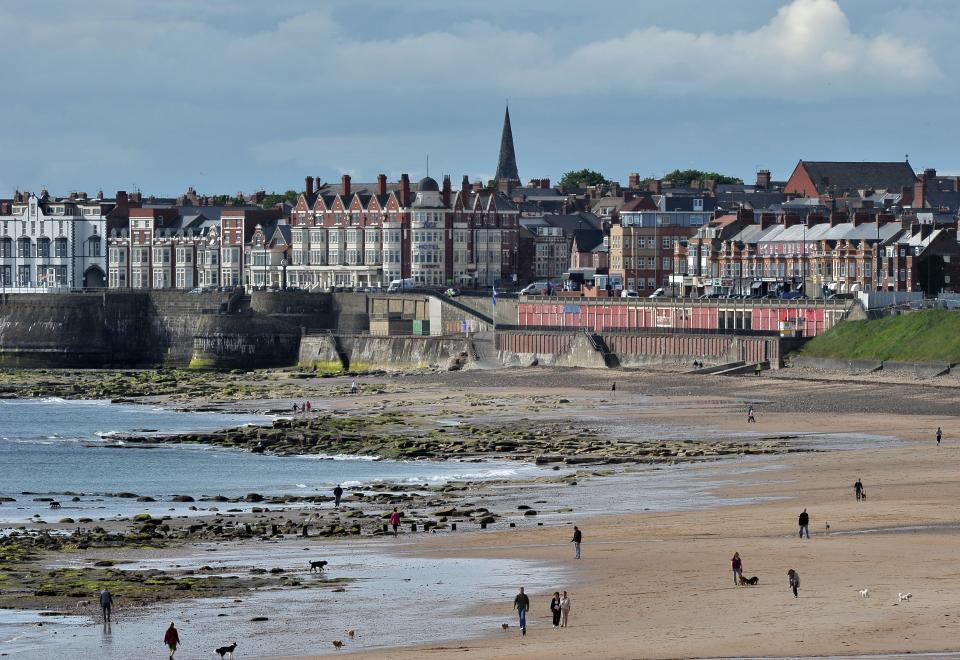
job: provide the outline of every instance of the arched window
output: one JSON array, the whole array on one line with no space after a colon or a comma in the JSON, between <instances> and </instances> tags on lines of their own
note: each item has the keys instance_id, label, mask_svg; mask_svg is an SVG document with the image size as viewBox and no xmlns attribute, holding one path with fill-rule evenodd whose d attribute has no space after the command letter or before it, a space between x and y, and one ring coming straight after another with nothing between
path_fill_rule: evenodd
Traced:
<instances>
[{"instance_id":1,"label":"arched window","mask_svg":"<svg viewBox=\"0 0 960 660\"><path fill-rule=\"evenodd\" d=\"M46 258L50 258L50 239L46 238L38 238L36 243L37 249L37 257Z\"/></svg>"},{"instance_id":2,"label":"arched window","mask_svg":"<svg viewBox=\"0 0 960 660\"><path fill-rule=\"evenodd\" d=\"M88 255L92 257L101 257L101 238L97 235L93 235L88 240Z\"/></svg>"},{"instance_id":3,"label":"arched window","mask_svg":"<svg viewBox=\"0 0 960 660\"><path fill-rule=\"evenodd\" d=\"M31 255L31 242L30 238L26 237L22 237L17 240L17 258L29 258Z\"/></svg>"}]
</instances>

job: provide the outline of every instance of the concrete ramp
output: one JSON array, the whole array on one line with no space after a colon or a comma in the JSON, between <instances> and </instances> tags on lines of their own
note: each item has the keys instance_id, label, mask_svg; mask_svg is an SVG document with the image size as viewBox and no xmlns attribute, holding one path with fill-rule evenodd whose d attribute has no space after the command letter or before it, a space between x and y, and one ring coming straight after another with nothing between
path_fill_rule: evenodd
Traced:
<instances>
[{"instance_id":1,"label":"concrete ramp","mask_svg":"<svg viewBox=\"0 0 960 660\"><path fill-rule=\"evenodd\" d=\"M687 373L702 375L710 375L725 371L734 368L743 366L746 363L743 361L738 361L706 367L699 369L693 370Z\"/></svg>"},{"instance_id":2,"label":"concrete ramp","mask_svg":"<svg viewBox=\"0 0 960 660\"><path fill-rule=\"evenodd\" d=\"M756 373L756 364L758 363L752 362L713 372L713 375L729 376L740 375L748 375ZM770 366L769 362L761 362L762 370L769 370Z\"/></svg>"}]
</instances>

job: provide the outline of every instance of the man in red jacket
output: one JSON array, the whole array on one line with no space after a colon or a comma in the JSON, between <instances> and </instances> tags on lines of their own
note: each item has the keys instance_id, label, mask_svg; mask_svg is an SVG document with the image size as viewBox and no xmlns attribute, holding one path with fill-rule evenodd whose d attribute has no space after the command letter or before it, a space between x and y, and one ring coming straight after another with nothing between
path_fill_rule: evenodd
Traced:
<instances>
[{"instance_id":1,"label":"man in red jacket","mask_svg":"<svg viewBox=\"0 0 960 660\"><path fill-rule=\"evenodd\" d=\"M174 660L174 655L180 643L178 632L173 623L171 623L164 636L164 642L169 648L170 652L169 659Z\"/></svg>"}]
</instances>

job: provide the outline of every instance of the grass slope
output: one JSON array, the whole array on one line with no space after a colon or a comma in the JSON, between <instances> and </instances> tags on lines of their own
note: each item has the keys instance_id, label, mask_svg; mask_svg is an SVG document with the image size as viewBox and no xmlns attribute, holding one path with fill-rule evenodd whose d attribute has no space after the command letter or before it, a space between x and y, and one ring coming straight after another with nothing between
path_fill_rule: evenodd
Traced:
<instances>
[{"instance_id":1,"label":"grass slope","mask_svg":"<svg viewBox=\"0 0 960 660\"><path fill-rule=\"evenodd\" d=\"M866 359L920 362L960 362L960 312L941 310L930 310L889 317L873 321L850 321L839 324L823 335L808 342L801 351L802 356L845 359Z\"/></svg>"}]
</instances>

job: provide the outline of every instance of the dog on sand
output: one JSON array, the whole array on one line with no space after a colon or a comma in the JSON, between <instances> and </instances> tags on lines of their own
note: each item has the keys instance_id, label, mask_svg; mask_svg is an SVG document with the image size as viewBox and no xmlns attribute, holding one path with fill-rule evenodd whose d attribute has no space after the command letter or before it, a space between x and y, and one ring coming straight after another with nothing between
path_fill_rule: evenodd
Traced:
<instances>
[{"instance_id":1,"label":"dog on sand","mask_svg":"<svg viewBox=\"0 0 960 660\"><path fill-rule=\"evenodd\" d=\"M350 629L352 630L345 631L347 632L348 639L354 640L355 636L355 630Z\"/></svg>"},{"instance_id":2,"label":"dog on sand","mask_svg":"<svg viewBox=\"0 0 960 660\"><path fill-rule=\"evenodd\" d=\"M759 579L756 575L750 578L746 578L741 575L738 576L739 584L742 586L755 586L759 583Z\"/></svg>"},{"instance_id":3,"label":"dog on sand","mask_svg":"<svg viewBox=\"0 0 960 660\"><path fill-rule=\"evenodd\" d=\"M912 597L912 593L898 593L898 603L904 602L908 602L910 601Z\"/></svg>"},{"instance_id":4,"label":"dog on sand","mask_svg":"<svg viewBox=\"0 0 960 660\"><path fill-rule=\"evenodd\" d=\"M322 572L324 568L328 563L327 561L322 560L318 561L309 561L310 567L310 572Z\"/></svg>"},{"instance_id":5,"label":"dog on sand","mask_svg":"<svg viewBox=\"0 0 960 660\"><path fill-rule=\"evenodd\" d=\"M335 649L339 651L342 647L344 643L340 640L333 640L332 643Z\"/></svg>"},{"instance_id":6,"label":"dog on sand","mask_svg":"<svg viewBox=\"0 0 960 660\"><path fill-rule=\"evenodd\" d=\"M858 591L858 598L861 599L865 599L870 597L870 590L869 588L865 588Z\"/></svg>"},{"instance_id":7,"label":"dog on sand","mask_svg":"<svg viewBox=\"0 0 960 660\"><path fill-rule=\"evenodd\" d=\"M507 631L509 627L509 624L505 623L501 624L501 630L503 631Z\"/></svg>"},{"instance_id":8,"label":"dog on sand","mask_svg":"<svg viewBox=\"0 0 960 660\"><path fill-rule=\"evenodd\" d=\"M228 646L224 646L216 649L216 653L222 658L229 654L229 656L232 660L234 656L234 651L237 647L237 643L235 641L232 645Z\"/></svg>"}]
</instances>

